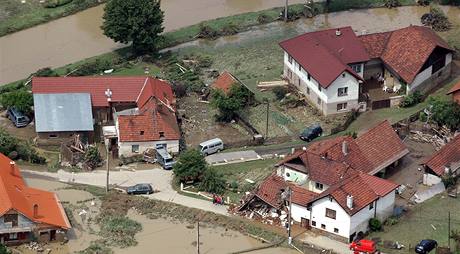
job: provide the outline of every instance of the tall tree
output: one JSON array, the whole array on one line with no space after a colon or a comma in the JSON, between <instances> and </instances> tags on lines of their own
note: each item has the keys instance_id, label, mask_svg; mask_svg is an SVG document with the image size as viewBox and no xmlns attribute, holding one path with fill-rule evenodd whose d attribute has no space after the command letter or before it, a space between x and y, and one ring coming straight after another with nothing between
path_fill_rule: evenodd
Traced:
<instances>
[{"instance_id":1,"label":"tall tree","mask_svg":"<svg viewBox=\"0 0 460 254\"><path fill-rule=\"evenodd\" d=\"M109 0L104 8L103 23L102 28L105 35L117 42L126 43L132 42L132 46L136 54L151 53L155 53L158 49L158 44L160 39L160 35L164 29L162 25L164 17L163 11L160 8L160 1L156 0Z\"/></svg>"},{"instance_id":2,"label":"tall tree","mask_svg":"<svg viewBox=\"0 0 460 254\"><path fill-rule=\"evenodd\" d=\"M202 154L198 150L194 149L189 149L180 155L177 162L173 167L173 171L176 176L181 182L188 181L197 181L201 180L204 173L207 169L207 164Z\"/></svg>"}]
</instances>

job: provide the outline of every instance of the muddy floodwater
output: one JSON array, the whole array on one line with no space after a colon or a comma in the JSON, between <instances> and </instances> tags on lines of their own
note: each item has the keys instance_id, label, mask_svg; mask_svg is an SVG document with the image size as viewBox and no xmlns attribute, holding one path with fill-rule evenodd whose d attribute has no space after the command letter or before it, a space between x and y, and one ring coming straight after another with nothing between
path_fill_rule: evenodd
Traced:
<instances>
[{"instance_id":1,"label":"muddy floodwater","mask_svg":"<svg viewBox=\"0 0 460 254\"><path fill-rule=\"evenodd\" d=\"M181 224L164 219L156 219L152 220L131 210L127 215L132 219L141 223L143 228L134 238L138 241L138 245L128 248L115 250L115 254L147 253L151 253L152 249L156 253L183 254L196 253L197 230L196 225ZM252 238L243 235L237 232L226 230L220 227L200 226L200 252L210 254L232 253L238 251L250 249L256 247L265 246L261 242ZM285 248L271 248L252 252L248 252L252 254L299 254L296 251Z\"/></svg>"},{"instance_id":2,"label":"muddy floodwater","mask_svg":"<svg viewBox=\"0 0 460 254\"><path fill-rule=\"evenodd\" d=\"M93 56L108 52L123 46L123 44L116 43L104 36L100 27L102 23L102 17L104 4L76 14L8 35L0 37L0 84L6 83L25 78L31 73L43 67L57 67ZM165 14L164 26L166 32L182 27L198 23L206 20L248 12L263 10L283 5L284 1L276 0L162 0L161 4ZM290 0L291 4L304 2L304 0Z\"/></svg>"}]
</instances>

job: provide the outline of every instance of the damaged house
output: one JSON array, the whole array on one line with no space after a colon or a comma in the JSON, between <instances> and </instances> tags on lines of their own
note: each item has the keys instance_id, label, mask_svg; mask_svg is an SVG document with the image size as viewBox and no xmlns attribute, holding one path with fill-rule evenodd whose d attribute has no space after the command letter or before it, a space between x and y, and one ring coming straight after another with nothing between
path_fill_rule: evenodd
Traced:
<instances>
[{"instance_id":1,"label":"damaged house","mask_svg":"<svg viewBox=\"0 0 460 254\"><path fill-rule=\"evenodd\" d=\"M276 164L276 176L270 176L248 197L240 208L247 217L253 211L260 211L265 212L265 216L271 216L274 210L286 210L285 202L278 195L291 185L292 195L292 218L304 227L323 232L333 237L346 242L351 241L358 235L365 233L368 229L368 223L371 218L377 218L382 221L392 215L395 201L395 190L398 185L375 175L384 175L387 168L395 166L409 152L389 123L384 121L357 138L345 136L314 142L308 147L296 152ZM271 210L256 208L264 208L263 202Z\"/></svg>"},{"instance_id":2,"label":"damaged house","mask_svg":"<svg viewBox=\"0 0 460 254\"><path fill-rule=\"evenodd\" d=\"M70 223L62 206L58 198L54 193L33 188L28 187L25 183L17 166L14 162L4 155L0 153L0 244L14 245L32 241L46 242L53 241L63 241L67 232L71 227Z\"/></svg>"},{"instance_id":3,"label":"damaged house","mask_svg":"<svg viewBox=\"0 0 460 254\"><path fill-rule=\"evenodd\" d=\"M447 174L452 174L450 175L456 176L460 175L460 135L458 135L455 137L438 151L429 158L427 158L423 164L425 169L424 180L426 184L430 185L435 184L441 182L441 177Z\"/></svg>"}]
</instances>

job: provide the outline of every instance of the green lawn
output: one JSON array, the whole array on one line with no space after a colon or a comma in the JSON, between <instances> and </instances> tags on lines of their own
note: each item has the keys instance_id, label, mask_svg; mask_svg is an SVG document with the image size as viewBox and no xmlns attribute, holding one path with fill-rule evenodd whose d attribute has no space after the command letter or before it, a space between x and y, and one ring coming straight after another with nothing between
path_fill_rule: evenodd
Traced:
<instances>
[{"instance_id":1,"label":"green lawn","mask_svg":"<svg viewBox=\"0 0 460 254\"><path fill-rule=\"evenodd\" d=\"M385 226L383 232L372 233L369 237L372 238L379 237L382 241L397 241L406 246L404 251L393 250L380 247L381 251L388 253L406 253L408 250L412 252L414 246L422 239L435 239L439 244L439 246L447 246L448 232L448 214L450 211L451 221L451 230L460 230L460 200L451 198L444 194L441 194L414 207L406 214L400 218L398 224L391 226ZM451 246L455 246L454 241L451 241Z\"/></svg>"},{"instance_id":2,"label":"green lawn","mask_svg":"<svg viewBox=\"0 0 460 254\"><path fill-rule=\"evenodd\" d=\"M232 182L236 182L238 187L238 191L227 190L224 195L225 197L230 196L231 202L238 203L245 191L249 191L266 177L272 173L274 168L274 164L280 159L266 159L264 160L260 160L238 163L223 165L214 167L219 173L223 174L224 178L230 185ZM255 182L253 185L245 180L247 179L251 180Z\"/></svg>"},{"instance_id":3,"label":"green lawn","mask_svg":"<svg viewBox=\"0 0 460 254\"><path fill-rule=\"evenodd\" d=\"M28 0L23 3L19 0L0 0L0 36L15 32L24 29L62 17L70 15L77 12L97 5L106 1L94 0L81 0L77 1L75 0L65 5L54 8L45 8L43 3L38 0Z\"/></svg>"}]
</instances>

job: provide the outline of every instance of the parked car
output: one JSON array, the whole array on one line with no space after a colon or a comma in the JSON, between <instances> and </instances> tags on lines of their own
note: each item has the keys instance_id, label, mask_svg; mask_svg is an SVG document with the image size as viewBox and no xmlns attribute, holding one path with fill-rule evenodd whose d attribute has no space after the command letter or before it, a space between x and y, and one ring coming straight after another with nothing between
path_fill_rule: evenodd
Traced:
<instances>
[{"instance_id":1,"label":"parked car","mask_svg":"<svg viewBox=\"0 0 460 254\"><path fill-rule=\"evenodd\" d=\"M173 165L177 162L175 161L174 161L171 155L167 152L166 148L162 148L164 147L160 148L157 148L156 151L156 160L163 168L167 170L172 169Z\"/></svg>"},{"instance_id":2,"label":"parked car","mask_svg":"<svg viewBox=\"0 0 460 254\"><path fill-rule=\"evenodd\" d=\"M428 253L437 247L438 243L434 240L428 239L424 239L426 240L422 240L419 244L417 244L415 248L415 252L419 254L424 254Z\"/></svg>"},{"instance_id":3,"label":"parked car","mask_svg":"<svg viewBox=\"0 0 460 254\"><path fill-rule=\"evenodd\" d=\"M200 143L198 150L205 156L221 151L224 149L224 145L222 140L218 138L216 138Z\"/></svg>"},{"instance_id":4,"label":"parked car","mask_svg":"<svg viewBox=\"0 0 460 254\"><path fill-rule=\"evenodd\" d=\"M301 140L309 142L314 139L322 135L323 131L320 125L319 124L315 124L303 130L299 137Z\"/></svg>"},{"instance_id":5,"label":"parked car","mask_svg":"<svg viewBox=\"0 0 460 254\"><path fill-rule=\"evenodd\" d=\"M24 127L28 125L30 121L30 119L21 112L15 108L13 107L12 107L7 110L8 119L9 118L17 128Z\"/></svg>"},{"instance_id":6,"label":"parked car","mask_svg":"<svg viewBox=\"0 0 460 254\"><path fill-rule=\"evenodd\" d=\"M151 185L149 184L137 184L133 186L127 188L127 194L132 195L147 194L151 194L153 193L153 189Z\"/></svg>"}]
</instances>

